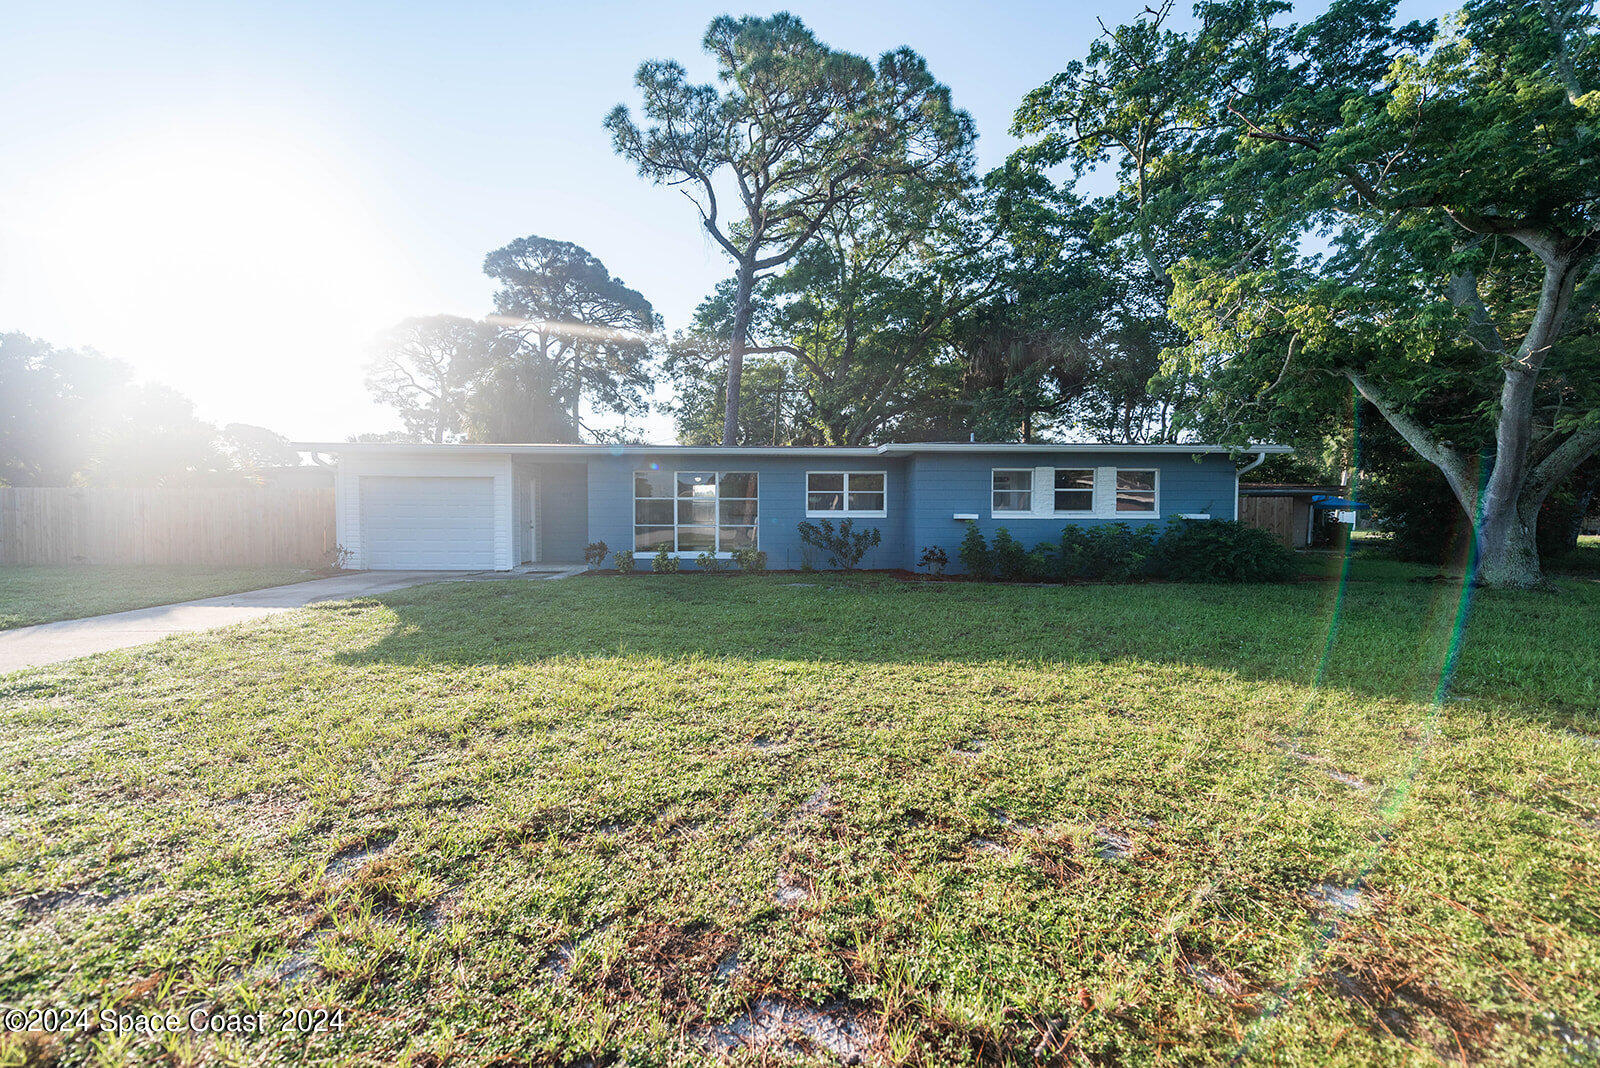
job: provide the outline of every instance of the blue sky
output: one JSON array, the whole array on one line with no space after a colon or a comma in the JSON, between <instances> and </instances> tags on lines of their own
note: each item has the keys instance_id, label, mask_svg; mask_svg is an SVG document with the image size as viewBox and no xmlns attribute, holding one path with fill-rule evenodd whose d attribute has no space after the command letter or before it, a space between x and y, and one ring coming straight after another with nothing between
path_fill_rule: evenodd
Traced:
<instances>
[{"instance_id":1,"label":"blue sky","mask_svg":"<svg viewBox=\"0 0 1600 1068\"><path fill-rule=\"evenodd\" d=\"M0 330L22 330L58 344L93 346L190 395L208 420L261 423L293 437L326 438L398 425L368 399L361 377L372 333L408 314L487 314L492 288L480 272L483 254L517 236L537 234L582 244L653 302L671 327L679 325L727 269L679 193L649 186L612 152L600 121L613 104L632 101L631 75L642 58L676 57L702 80L712 75L697 45L709 19L725 11L766 14L770 9L691 4L31 3L7 3L0 116ZM1096 4L798 3L787 5L830 45L869 55L904 44L920 52L978 124L980 166L993 166L1015 146L1005 129L1020 98L1083 53L1098 27L1132 19L1145 5L1108 1ZM664 419L644 426L655 437L671 435Z\"/></svg>"}]
</instances>

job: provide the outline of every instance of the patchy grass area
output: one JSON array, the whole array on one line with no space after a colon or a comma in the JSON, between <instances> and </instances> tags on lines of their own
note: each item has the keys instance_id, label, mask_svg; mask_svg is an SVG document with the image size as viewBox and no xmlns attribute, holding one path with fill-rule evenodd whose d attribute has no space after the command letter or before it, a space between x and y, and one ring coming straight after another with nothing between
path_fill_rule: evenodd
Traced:
<instances>
[{"instance_id":1,"label":"patchy grass area","mask_svg":"<svg viewBox=\"0 0 1600 1068\"><path fill-rule=\"evenodd\" d=\"M0 566L0 629L115 612L258 589L314 577L308 570L289 566L162 566L156 565L86 566Z\"/></svg>"},{"instance_id":2,"label":"patchy grass area","mask_svg":"<svg viewBox=\"0 0 1600 1068\"><path fill-rule=\"evenodd\" d=\"M1600 642L1600 585L1569 581L1559 593L1484 594L1474 603L1450 699L1431 704L1454 629L1457 588L1409 581L1270 587L1006 587L818 574L450 584L313 608L259 624L0 678L0 1001L27 1008L268 1012L266 1037L72 1033L11 1040L11 1055L80 1062L697 1063L716 1053L737 1060L897 1063L1567 1063L1600 1057ZM343 1029L305 1035L277 1030L283 1010L342 1010Z\"/></svg>"}]
</instances>

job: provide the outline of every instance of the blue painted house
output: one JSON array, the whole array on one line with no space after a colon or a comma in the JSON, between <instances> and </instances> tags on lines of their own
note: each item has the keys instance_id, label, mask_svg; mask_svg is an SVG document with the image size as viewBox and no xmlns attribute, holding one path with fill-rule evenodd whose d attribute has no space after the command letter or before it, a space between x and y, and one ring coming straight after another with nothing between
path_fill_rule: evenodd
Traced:
<instances>
[{"instance_id":1,"label":"blue painted house","mask_svg":"<svg viewBox=\"0 0 1600 1068\"><path fill-rule=\"evenodd\" d=\"M943 546L952 560L969 524L988 535L1003 526L1025 544L1054 539L1065 524L1162 523L1171 518L1236 519L1240 465L1227 447L1200 444L1162 445L914 443L861 447L723 447L505 444L463 445L302 443L315 459L335 467L337 536L353 567L367 569L508 570L527 563L582 561L584 545L595 540L648 557L664 544L688 568L702 551L725 557L748 545L766 551L772 568L826 567L827 562L801 541L797 527L804 519L846 519L881 530L882 542L861 564L869 568L913 568L924 546ZM1245 452L1257 461L1287 447L1254 445Z\"/></svg>"}]
</instances>

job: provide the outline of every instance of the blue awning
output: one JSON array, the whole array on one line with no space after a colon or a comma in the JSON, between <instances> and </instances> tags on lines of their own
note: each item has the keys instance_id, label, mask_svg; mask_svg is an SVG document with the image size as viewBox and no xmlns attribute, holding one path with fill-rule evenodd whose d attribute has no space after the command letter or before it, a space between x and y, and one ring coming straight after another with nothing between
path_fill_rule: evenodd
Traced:
<instances>
[{"instance_id":1,"label":"blue awning","mask_svg":"<svg viewBox=\"0 0 1600 1068\"><path fill-rule=\"evenodd\" d=\"M1313 509L1331 509L1335 510L1362 509L1371 508L1370 504L1353 501L1345 498L1328 495L1317 495L1312 497L1311 501Z\"/></svg>"}]
</instances>

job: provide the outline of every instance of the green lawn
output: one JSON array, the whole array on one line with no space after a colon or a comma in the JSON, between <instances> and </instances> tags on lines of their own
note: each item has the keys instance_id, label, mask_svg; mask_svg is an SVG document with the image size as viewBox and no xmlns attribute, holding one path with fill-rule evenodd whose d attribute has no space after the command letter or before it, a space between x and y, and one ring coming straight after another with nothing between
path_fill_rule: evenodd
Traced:
<instances>
[{"instance_id":1,"label":"green lawn","mask_svg":"<svg viewBox=\"0 0 1600 1068\"><path fill-rule=\"evenodd\" d=\"M0 629L102 614L250 590L315 577L304 569L288 566L178 566L130 565L126 566L0 566Z\"/></svg>"},{"instance_id":2,"label":"green lawn","mask_svg":"<svg viewBox=\"0 0 1600 1068\"><path fill-rule=\"evenodd\" d=\"M0 1001L20 1007L271 1013L267 1037L84 1033L11 1040L11 1056L77 1062L695 1064L722 1050L745 1062L966 1063L1564 1064L1600 1058L1600 583L1565 581L1556 593L1482 594L1472 606L1451 690L1433 703L1453 639L1459 589L1407 579L1268 587L1005 587L824 575L614 577L440 585L314 608L228 631L0 678ZM342 1010L343 1029L304 1036L275 1030L283 1009Z\"/></svg>"}]
</instances>

